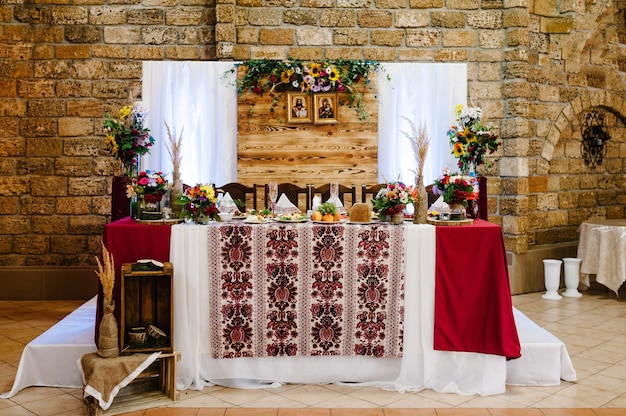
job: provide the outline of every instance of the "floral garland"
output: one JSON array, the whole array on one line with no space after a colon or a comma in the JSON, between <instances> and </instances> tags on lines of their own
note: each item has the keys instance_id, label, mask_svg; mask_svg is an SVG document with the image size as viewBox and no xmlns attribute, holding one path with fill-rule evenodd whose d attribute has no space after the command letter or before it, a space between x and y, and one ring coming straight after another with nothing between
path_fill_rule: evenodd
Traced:
<instances>
[{"instance_id":1,"label":"floral garland","mask_svg":"<svg viewBox=\"0 0 626 416\"><path fill-rule=\"evenodd\" d=\"M502 143L496 134L492 131L494 127L487 127L482 124L482 109L479 107L466 107L458 104L455 112L456 116L455 123L447 132L452 148L452 154L459 159L458 166L463 173L467 173L474 168L485 163L484 156L488 150L490 154L495 152Z\"/></svg>"},{"instance_id":2,"label":"floral garland","mask_svg":"<svg viewBox=\"0 0 626 416\"><path fill-rule=\"evenodd\" d=\"M367 120L368 116L363 103L363 94L357 89L357 85L362 82L365 88L370 82L369 77L370 71L377 71L381 68L379 62L368 60L326 60L315 62L304 62L290 57L288 60L254 60L238 63L232 71L236 71L237 67L241 66L246 68L244 76L236 81L239 95L248 92L260 95L270 93L273 98L271 112L276 107L281 94L275 94L290 91L296 91L304 93L340 92L348 92L347 106L352 107L362 121Z\"/></svg>"}]
</instances>

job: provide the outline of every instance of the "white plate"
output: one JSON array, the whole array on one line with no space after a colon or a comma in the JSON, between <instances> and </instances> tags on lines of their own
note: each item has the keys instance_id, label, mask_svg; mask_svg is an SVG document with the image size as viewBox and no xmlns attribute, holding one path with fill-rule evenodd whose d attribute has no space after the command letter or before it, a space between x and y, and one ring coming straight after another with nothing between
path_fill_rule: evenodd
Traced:
<instances>
[{"instance_id":1,"label":"white plate","mask_svg":"<svg viewBox=\"0 0 626 416\"><path fill-rule=\"evenodd\" d=\"M310 219L306 218L295 220L289 220L285 219L275 218L274 221L286 223L299 223L308 222L309 220Z\"/></svg>"},{"instance_id":2,"label":"white plate","mask_svg":"<svg viewBox=\"0 0 626 416\"><path fill-rule=\"evenodd\" d=\"M247 218L242 221L249 224L259 224L268 223L272 220L267 219L263 220L251 219L250 219Z\"/></svg>"},{"instance_id":3,"label":"white plate","mask_svg":"<svg viewBox=\"0 0 626 416\"><path fill-rule=\"evenodd\" d=\"M337 221L320 221L312 220L313 223L322 224L335 224L344 223L348 221L344 219L341 220Z\"/></svg>"}]
</instances>

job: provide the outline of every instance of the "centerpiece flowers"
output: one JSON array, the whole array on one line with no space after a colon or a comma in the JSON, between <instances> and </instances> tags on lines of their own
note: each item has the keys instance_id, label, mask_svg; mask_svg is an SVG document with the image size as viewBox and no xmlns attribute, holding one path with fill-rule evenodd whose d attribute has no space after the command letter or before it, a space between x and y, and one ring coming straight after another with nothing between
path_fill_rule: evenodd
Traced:
<instances>
[{"instance_id":1,"label":"centerpiece flowers","mask_svg":"<svg viewBox=\"0 0 626 416\"><path fill-rule=\"evenodd\" d=\"M378 192L372 200L373 210L378 213L379 220L383 221L386 216L390 216L393 223L403 223L403 212L407 204L412 203L417 196L417 189L413 186L406 186L403 182L397 181L396 182L386 183Z\"/></svg>"},{"instance_id":2,"label":"centerpiece flowers","mask_svg":"<svg viewBox=\"0 0 626 416\"><path fill-rule=\"evenodd\" d=\"M136 102L131 106L127 105L122 107L116 118L106 113L104 124L104 129L106 137L106 145L110 154L122 162L123 172L124 176L129 177L135 176L138 168L138 160L139 156L149 153L149 149L154 143L154 139L150 134L150 130L144 126L145 118L149 112L142 102Z\"/></svg>"},{"instance_id":3,"label":"centerpiece flowers","mask_svg":"<svg viewBox=\"0 0 626 416\"><path fill-rule=\"evenodd\" d=\"M476 167L485 163L484 157L487 152L494 153L502 143L498 137L493 131L493 127L488 127L482 124L482 109L479 107L469 107L458 105L455 111L455 122L447 132L452 148L452 153L458 160L458 166L462 173L467 174L475 171Z\"/></svg>"},{"instance_id":4,"label":"centerpiece flowers","mask_svg":"<svg viewBox=\"0 0 626 416\"><path fill-rule=\"evenodd\" d=\"M140 172L137 177L132 178L132 182L127 187L127 196L130 200L136 197L139 207L139 219L156 219L161 217L160 203L164 195L169 189L168 182L163 176L163 172L152 172L148 170Z\"/></svg>"},{"instance_id":5,"label":"centerpiece flowers","mask_svg":"<svg viewBox=\"0 0 626 416\"><path fill-rule=\"evenodd\" d=\"M446 167L442 174L435 180L432 188L432 192L437 195L443 195L443 200L451 206L457 204L467 207L467 200L477 199L477 193L475 190L475 179L469 176L463 175L456 173L451 173Z\"/></svg>"},{"instance_id":6,"label":"centerpiece flowers","mask_svg":"<svg viewBox=\"0 0 626 416\"><path fill-rule=\"evenodd\" d=\"M175 202L183 207L180 216L187 221L190 220L198 224L206 224L210 219L219 221L218 210L216 205L217 195L213 186L197 184L196 186L187 188L179 198Z\"/></svg>"}]
</instances>

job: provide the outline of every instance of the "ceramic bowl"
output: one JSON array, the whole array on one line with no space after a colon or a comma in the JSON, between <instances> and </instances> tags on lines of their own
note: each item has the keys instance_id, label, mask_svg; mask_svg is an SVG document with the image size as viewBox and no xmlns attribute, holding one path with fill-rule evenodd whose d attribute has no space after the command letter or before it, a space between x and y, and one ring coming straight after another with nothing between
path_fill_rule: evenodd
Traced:
<instances>
[{"instance_id":1,"label":"ceramic bowl","mask_svg":"<svg viewBox=\"0 0 626 416\"><path fill-rule=\"evenodd\" d=\"M233 213L231 212L220 212L218 214L220 218L223 222L230 221L233 219Z\"/></svg>"}]
</instances>

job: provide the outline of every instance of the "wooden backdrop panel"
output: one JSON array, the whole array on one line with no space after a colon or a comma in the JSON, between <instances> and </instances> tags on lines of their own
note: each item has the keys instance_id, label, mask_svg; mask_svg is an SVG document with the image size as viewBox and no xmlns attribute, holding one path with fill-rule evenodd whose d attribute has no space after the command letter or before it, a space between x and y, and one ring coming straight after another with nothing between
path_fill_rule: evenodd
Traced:
<instances>
[{"instance_id":1,"label":"wooden backdrop panel","mask_svg":"<svg viewBox=\"0 0 626 416\"><path fill-rule=\"evenodd\" d=\"M308 184L319 186L332 181L337 181L345 185L355 184L360 189L360 184L376 184L378 175L378 146L377 127L378 123L377 78L375 73L370 76L371 82L367 87L358 86L363 93L363 102L369 117L367 121L361 121L354 109L342 104L337 107L338 124L287 124L287 93L278 93L274 96L267 93L263 95L245 94L240 96L238 102L238 182L262 185L270 181L289 182L301 185ZM347 102L348 95L342 92L338 97L339 102ZM272 100L278 96L277 106L272 107Z\"/></svg>"}]
</instances>

